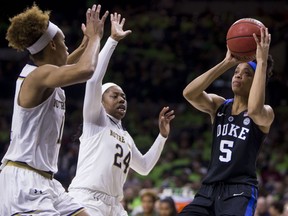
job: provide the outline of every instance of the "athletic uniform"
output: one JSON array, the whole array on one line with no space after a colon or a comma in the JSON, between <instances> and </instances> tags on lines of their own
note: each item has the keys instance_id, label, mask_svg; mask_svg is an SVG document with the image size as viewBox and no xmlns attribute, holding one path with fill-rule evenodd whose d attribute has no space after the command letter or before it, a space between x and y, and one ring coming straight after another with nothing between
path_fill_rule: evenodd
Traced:
<instances>
[{"instance_id":1,"label":"athletic uniform","mask_svg":"<svg viewBox=\"0 0 288 216\"><path fill-rule=\"evenodd\" d=\"M65 96L64 91L60 88L55 88L54 92L43 102L38 106L31 108L24 108L18 105L18 97L22 83L31 71L37 67L27 64L23 69L16 83L16 89L15 93L10 145L6 153L1 162L0 187L0 215L29 215L33 214L42 215L72 215L83 210L83 207L75 203L72 198L68 196L61 184L57 180L53 179L53 174L58 171L57 166L58 156L62 134L64 124L65 108Z\"/></svg>"},{"instance_id":2,"label":"athletic uniform","mask_svg":"<svg viewBox=\"0 0 288 216\"><path fill-rule=\"evenodd\" d=\"M237 215L241 216L245 215L253 216L255 210L258 192L257 186L258 184L256 173L256 160L262 143L264 139L265 135L247 114L247 110L235 115L231 115L233 99L228 99L218 108L213 125L213 137L211 159L207 174L200 189L192 202L185 207L179 215Z\"/></svg>"},{"instance_id":3,"label":"athletic uniform","mask_svg":"<svg viewBox=\"0 0 288 216\"><path fill-rule=\"evenodd\" d=\"M80 202L85 205L91 215L116 216L123 216L127 214L120 202L123 197L123 186L126 180L128 173L130 167L140 174L144 175L148 174L155 165L159 158L165 143L166 139L159 134L158 138L155 141L148 152L144 155L138 150L132 138L126 130L122 128L121 121L107 114L102 104L102 81L108 65L111 56L117 44L112 38L108 38L107 42L100 52L96 70L91 79L87 82L83 110L83 132L80 138L80 146L76 174L69 187L69 194Z\"/></svg>"}]
</instances>

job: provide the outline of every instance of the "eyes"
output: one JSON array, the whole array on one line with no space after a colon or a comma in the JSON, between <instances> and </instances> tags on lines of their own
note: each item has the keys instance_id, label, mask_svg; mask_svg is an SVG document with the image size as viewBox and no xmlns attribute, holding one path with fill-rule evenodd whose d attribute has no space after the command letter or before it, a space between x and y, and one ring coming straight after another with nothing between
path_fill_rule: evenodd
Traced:
<instances>
[{"instance_id":1,"label":"eyes","mask_svg":"<svg viewBox=\"0 0 288 216\"><path fill-rule=\"evenodd\" d=\"M234 73L234 77L236 75L243 75L247 77L252 77L253 76L252 72L248 69L245 69L241 71L242 70L236 69Z\"/></svg>"},{"instance_id":2,"label":"eyes","mask_svg":"<svg viewBox=\"0 0 288 216\"><path fill-rule=\"evenodd\" d=\"M115 100L119 97L120 97L124 100L126 100L126 95L122 93L120 94L121 93L117 94L119 93L114 93L109 96Z\"/></svg>"}]
</instances>

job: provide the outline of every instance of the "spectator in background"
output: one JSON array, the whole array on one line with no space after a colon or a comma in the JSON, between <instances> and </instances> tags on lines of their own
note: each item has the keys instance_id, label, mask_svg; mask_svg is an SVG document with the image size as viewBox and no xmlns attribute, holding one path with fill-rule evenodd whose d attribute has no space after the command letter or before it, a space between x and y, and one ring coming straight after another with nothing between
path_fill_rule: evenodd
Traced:
<instances>
[{"instance_id":1,"label":"spectator in background","mask_svg":"<svg viewBox=\"0 0 288 216\"><path fill-rule=\"evenodd\" d=\"M268 209L268 204L266 199L267 198L263 196L259 196L257 200L257 206L255 212L255 216L270 216Z\"/></svg>"},{"instance_id":2,"label":"spectator in background","mask_svg":"<svg viewBox=\"0 0 288 216\"><path fill-rule=\"evenodd\" d=\"M164 197L166 198L162 198L159 200L158 209L159 216L175 216L177 215L177 211L175 203L173 198L171 197Z\"/></svg>"},{"instance_id":3,"label":"spectator in background","mask_svg":"<svg viewBox=\"0 0 288 216\"><path fill-rule=\"evenodd\" d=\"M288 202L287 200L284 204L283 211L283 216L288 216Z\"/></svg>"},{"instance_id":4,"label":"spectator in background","mask_svg":"<svg viewBox=\"0 0 288 216\"><path fill-rule=\"evenodd\" d=\"M283 210L284 210L284 206L282 202L280 201L274 201L274 203L273 201L269 207L269 212L270 216L282 216Z\"/></svg>"},{"instance_id":5,"label":"spectator in background","mask_svg":"<svg viewBox=\"0 0 288 216\"><path fill-rule=\"evenodd\" d=\"M156 201L159 199L156 191L152 189L142 189L140 192L140 198L141 206L140 206L132 211L131 216L159 216L159 215L156 209Z\"/></svg>"}]
</instances>

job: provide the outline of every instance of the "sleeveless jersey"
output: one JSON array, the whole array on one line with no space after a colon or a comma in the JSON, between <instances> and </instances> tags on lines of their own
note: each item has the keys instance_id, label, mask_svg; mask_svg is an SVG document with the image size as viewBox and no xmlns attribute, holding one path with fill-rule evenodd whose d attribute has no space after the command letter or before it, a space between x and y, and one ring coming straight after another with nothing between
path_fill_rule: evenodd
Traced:
<instances>
[{"instance_id":1,"label":"sleeveless jersey","mask_svg":"<svg viewBox=\"0 0 288 216\"><path fill-rule=\"evenodd\" d=\"M55 88L54 92L46 100L36 107L30 108L24 108L18 105L18 96L23 81L28 74L37 67L27 64L23 69L16 83L16 87L12 120L10 144L8 149L2 160L2 167L4 167L8 160L24 162L33 167L39 170L56 172L58 171L57 164L64 123L65 113L65 96L64 91L60 88Z\"/></svg>"},{"instance_id":2,"label":"sleeveless jersey","mask_svg":"<svg viewBox=\"0 0 288 216\"><path fill-rule=\"evenodd\" d=\"M132 149L135 144L128 132L120 127L111 117L105 116L106 126L103 126L101 130L93 136L83 139L83 136L80 137L81 144L80 144L78 161L76 175L69 186L69 190L75 188L89 189L91 191L95 191L104 192L111 196L116 197L120 200L123 198L123 187L127 177L130 165L130 161L132 160ZM94 127L92 123L90 127Z\"/></svg>"},{"instance_id":3,"label":"sleeveless jersey","mask_svg":"<svg viewBox=\"0 0 288 216\"><path fill-rule=\"evenodd\" d=\"M231 115L233 99L228 99L218 109L214 120L213 129L213 136L211 158L207 174L203 181L204 184L210 184L218 182L233 183L237 184L240 183L257 186L258 183L256 173L256 162L260 147L264 139L265 135L252 120L248 115L246 110L237 115Z\"/></svg>"}]
</instances>

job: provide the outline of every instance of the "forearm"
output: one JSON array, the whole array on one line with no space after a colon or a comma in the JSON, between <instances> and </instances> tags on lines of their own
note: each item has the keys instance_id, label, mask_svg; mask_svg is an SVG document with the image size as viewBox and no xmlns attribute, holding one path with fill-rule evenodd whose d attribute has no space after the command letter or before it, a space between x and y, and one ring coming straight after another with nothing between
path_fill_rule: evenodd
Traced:
<instances>
[{"instance_id":1,"label":"forearm","mask_svg":"<svg viewBox=\"0 0 288 216\"><path fill-rule=\"evenodd\" d=\"M92 78L91 78L87 81L86 86L84 101L83 110L83 117L85 122L90 122L92 123L96 121L100 108L102 97L101 88L102 84L102 80L104 76L108 66L109 61L114 51L117 44L118 43L114 40L108 37L108 39L104 46L100 52L99 54L98 63L94 73L93 74Z\"/></svg>"},{"instance_id":2,"label":"forearm","mask_svg":"<svg viewBox=\"0 0 288 216\"><path fill-rule=\"evenodd\" d=\"M136 147L132 151L132 157L131 168L141 175L148 175L149 173L154 167L158 161L164 147L167 138L165 138L159 134L153 144L145 155L142 155Z\"/></svg>"},{"instance_id":3,"label":"forearm","mask_svg":"<svg viewBox=\"0 0 288 216\"><path fill-rule=\"evenodd\" d=\"M248 112L253 113L261 113L261 111L264 107L265 99L266 79L266 76L267 62L258 62L253 81L250 91L248 101Z\"/></svg>"},{"instance_id":4,"label":"forearm","mask_svg":"<svg viewBox=\"0 0 288 216\"><path fill-rule=\"evenodd\" d=\"M187 85L183 92L183 95L188 98L193 99L191 98L196 98L211 85L212 82L214 81L220 76L232 67L234 65L225 62L225 60L224 60L206 72L196 78Z\"/></svg>"},{"instance_id":5,"label":"forearm","mask_svg":"<svg viewBox=\"0 0 288 216\"><path fill-rule=\"evenodd\" d=\"M69 55L67 60L67 64L73 64L77 62L83 53L85 49L87 46L88 42L88 38L85 36L84 36L82 41L80 45Z\"/></svg>"},{"instance_id":6,"label":"forearm","mask_svg":"<svg viewBox=\"0 0 288 216\"><path fill-rule=\"evenodd\" d=\"M109 62L114 51L118 43L118 42L113 39L110 37L109 37L103 48L101 50L99 54L98 64L92 77L88 82L99 83L97 82L102 82L104 76L106 72Z\"/></svg>"}]
</instances>

